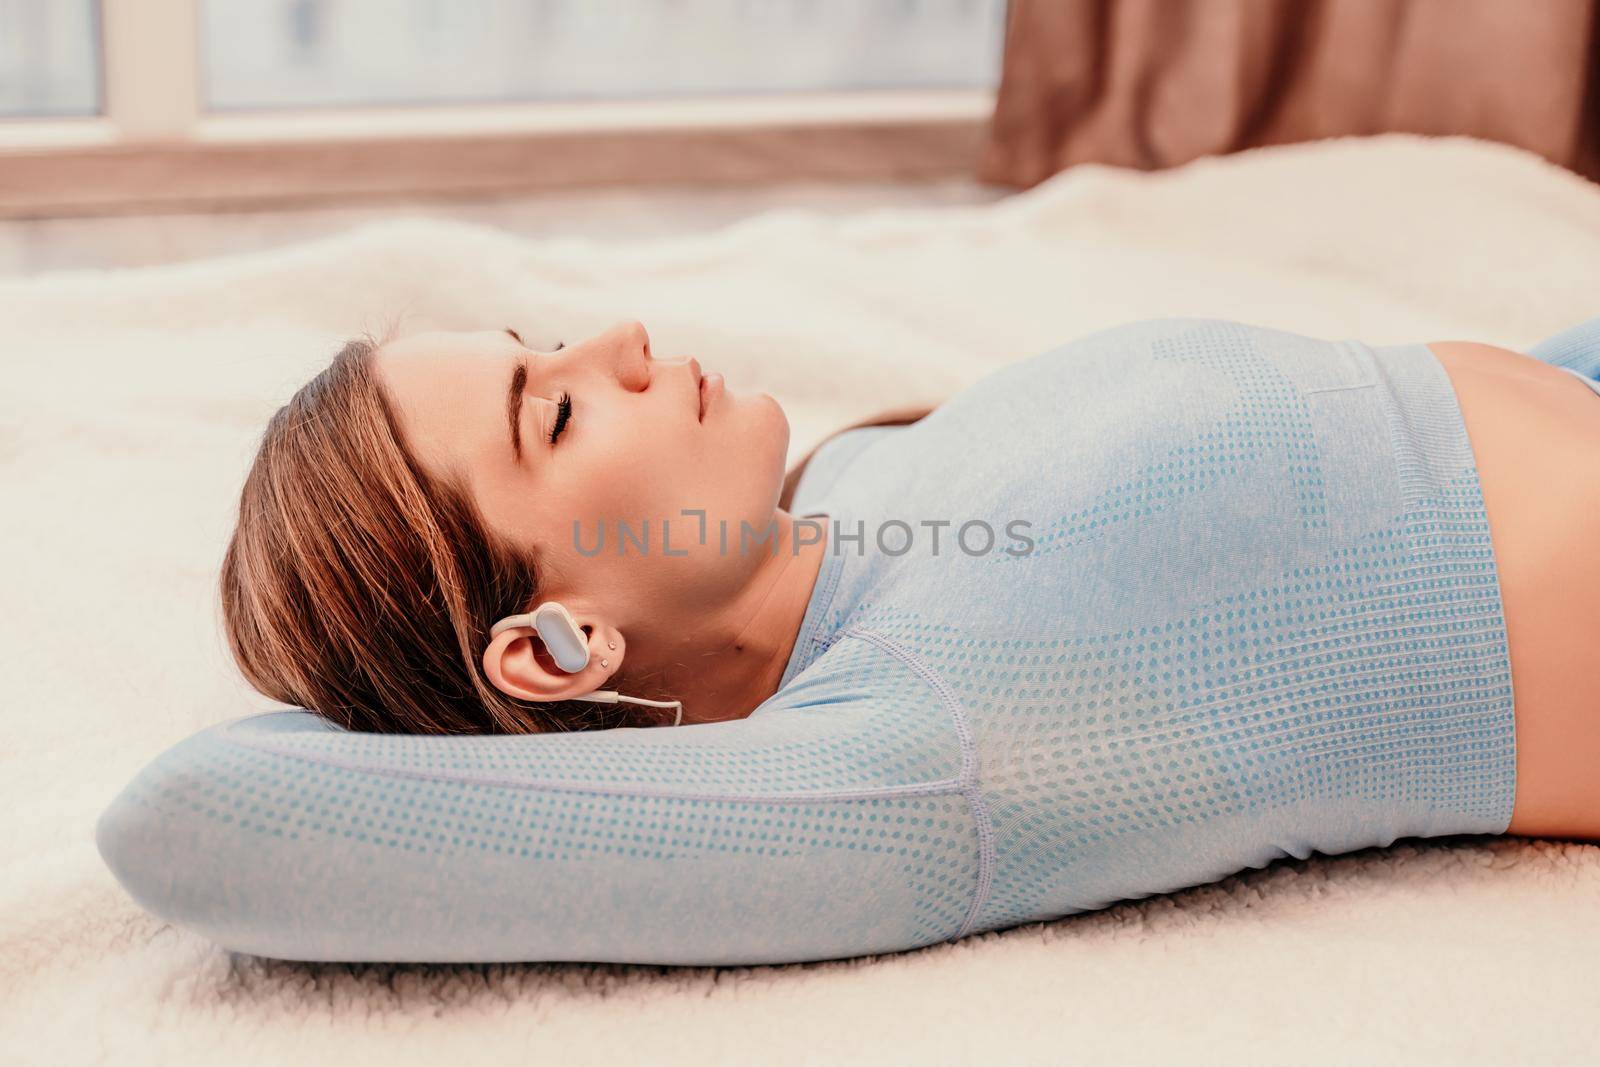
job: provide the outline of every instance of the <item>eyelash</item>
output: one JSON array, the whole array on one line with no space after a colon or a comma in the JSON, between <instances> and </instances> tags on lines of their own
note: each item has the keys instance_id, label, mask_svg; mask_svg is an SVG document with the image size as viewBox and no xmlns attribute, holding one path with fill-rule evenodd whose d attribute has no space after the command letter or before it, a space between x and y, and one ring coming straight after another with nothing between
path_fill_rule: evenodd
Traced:
<instances>
[{"instance_id":1,"label":"eyelash","mask_svg":"<svg viewBox=\"0 0 1600 1067\"><path fill-rule=\"evenodd\" d=\"M549 442L553 445L569 420L571 413L571 403L569 394L563 393L558 402L558 413L554 424L548 436Z\"/></svg>"},{"instance_id":2,"label":"eyelash","mask_svg":"<svg viewBox=\"0 0 1600 1067\"><path fill-rule=\"evenodd\" d=\"M558 437L569 421L571 416L571 402L569 394L563 393L558 402L558 415L548 437L549 442L554 445ZM521 344L526 344L514 329L507 327L506 332ZM564 342L558 342L553 351L559 351L565 347Z\"/></svg>"}]
</instances>

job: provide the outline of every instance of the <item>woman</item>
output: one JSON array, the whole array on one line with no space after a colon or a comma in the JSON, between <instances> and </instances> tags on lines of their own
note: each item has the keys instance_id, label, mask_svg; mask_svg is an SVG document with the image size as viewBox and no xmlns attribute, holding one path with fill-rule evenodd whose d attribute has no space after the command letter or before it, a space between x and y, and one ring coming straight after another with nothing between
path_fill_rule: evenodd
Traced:
<instances>
[{"instance_id":1,"label":"woman","mask_svg":"<svg viewBox=\"0 0 1600 1067\"><path fill-rule=\"evenodd\" d=\"M261 692L359 731L518 734L663 722L654 709L584 702L602 688L681 705L685 724L861 699L963 708L965 760L1004 788L988 799L988 833L1036 838L1090 823L1112 831L1161 819L1195 824L1184 846L1211 859L1147 878L1136 855L1102 856L1104 873L1074 899L1094 903L1194 883L1262 857L1239 843L1245 820L1299 819L1269 832L1332 853L1412 835L1489 832L1600 839L1600 684L1585 659L1600 621L1600 573L1588 550L1600 528L1600 396L1582 371L1600 371L1600 319L1522 353L1466 341L1372 347L1213 320L1170 318L1108 329L993 372L930 413L895 412L832 437L785 479L788 424L773 397L734 389L690 359L656 360L638 322L550 352L533 351L511 330L353 341L272 419L247 480L221 579L226 629L241 671ZM563 671L530 625L492 626L550 600L567 607L591 653L582 670ZM1019 800L1032 789L1071 792L1075 810L1042 811ZM1019 884L990 920L1038 912Z\"/></svg>"}]
</instances>

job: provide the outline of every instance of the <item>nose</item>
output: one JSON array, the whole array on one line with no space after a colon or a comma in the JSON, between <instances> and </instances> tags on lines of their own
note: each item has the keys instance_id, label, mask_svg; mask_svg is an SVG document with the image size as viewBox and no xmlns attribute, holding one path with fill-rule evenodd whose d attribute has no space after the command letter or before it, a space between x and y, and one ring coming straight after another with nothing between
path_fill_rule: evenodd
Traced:
<instances>
[{"instance_id":1,"label":"nose","mask_svg":"<svg viewBox=\"0 0 1600 1067\"><path fill-rule=\"evenodd\" d=\"M597 347L602 352L609 369L624 388L637 393L649 387L651 376L650 339L642 323L631 320L614 325L599 338Z\"/></svg>"},{"instance_id":2,"label":"nose","mask_svg":"<svg viewBox=\"0 0 1600 1067\"><path fill-rule=\"evenodd\" d=\"M636 349L641 353L643 358L648 360L651 356L649 335L642 323L636 320L630 320L620 324L617 328L622 331L625 345L632 349Z\"/></svg>"}]
</instances>

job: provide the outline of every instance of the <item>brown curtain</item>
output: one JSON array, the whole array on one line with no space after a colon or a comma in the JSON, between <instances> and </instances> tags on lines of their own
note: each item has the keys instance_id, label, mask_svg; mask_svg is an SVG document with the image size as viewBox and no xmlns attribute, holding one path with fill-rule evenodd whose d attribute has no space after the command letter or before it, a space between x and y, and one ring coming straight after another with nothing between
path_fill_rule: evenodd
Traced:
<instances>
[{"instance_id":1,"label":"brown curtain","mask_svg":"<svg viewBox=\"0 0 1600 1067\"><path fill-rule=\"evenodd\" d=\"M978 173L986 181L1026 188L1075 163L1092 161L1152 170L1255 146L1388 131L1469 135L1522 147L1600 181L1600 0L1010 0L999 96Z\"/></svg>"}]
</instances>

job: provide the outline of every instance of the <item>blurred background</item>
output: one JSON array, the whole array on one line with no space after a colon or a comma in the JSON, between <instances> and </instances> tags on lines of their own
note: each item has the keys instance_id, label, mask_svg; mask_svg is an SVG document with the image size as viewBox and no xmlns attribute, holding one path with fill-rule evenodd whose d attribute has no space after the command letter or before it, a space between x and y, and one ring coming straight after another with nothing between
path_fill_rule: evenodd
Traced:
<instances>
[{"instance_id":1,"label":"blurred background","mask_svg":"<svg viewBox=\"0 0 1600 1067\"><path fill-rule=\"evenodd\" d=\"M973 203L996 200L1086 161L1151 170L1262 145L1391 131L1465 135L1516 144L1595 181L1600 174L1600 0L573 0L0 0L0 274L145 265L282 244L401 212L461 218L524 234L640 238L710 228L777 206L844 214L880 206Z\"/></svg>"}]
</instances>

